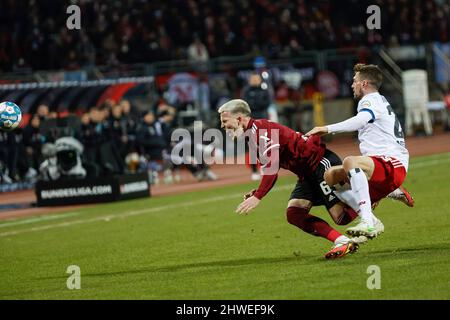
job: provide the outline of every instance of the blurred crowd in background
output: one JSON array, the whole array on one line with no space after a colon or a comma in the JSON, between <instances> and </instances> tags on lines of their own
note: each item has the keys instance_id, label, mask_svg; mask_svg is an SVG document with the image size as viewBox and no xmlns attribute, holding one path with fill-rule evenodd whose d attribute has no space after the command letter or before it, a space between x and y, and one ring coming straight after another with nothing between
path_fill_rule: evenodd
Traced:
<instances>
[{"instance_id":1,"label":"blurred crowd in background","mask_svg":"<svg viewBox=\"0 0 450 320\"><path fill-rule=\"evenodd\" d=\"M380 45L391 46L439 41L443 43L450 41L450 4L444 0L339 0L213 0L146 0L102 1L6 0L0 2L0 71L61 69L72 70L95 65L116 65L120 63L151 63L157 61L185 59L205 61L212 57L236 55L263 55L269 59L293 57L298 51ZM77 4L81 9L81 30L68 30L66 26L67 15L66 8L72 4ZM371 5L378 5L381 10L381 29L369 30L366 26L366 8Z\"/></svg>"},{"instance_id":2,"label":"blurred crowd in background","mask_svg":"<svg viewBox=\"0 0 450 320\"><path fill-rule=\"evenodd\" d=\"M49 180L83 178L87 177L91 178L130 173L148 172L151 184L159 184L160 174L164 179L164 184L180 181L179 166L174 165L170 158L170 154L175 144L171 139L176 113L175 108L163 102L157 104L148 111L143 113L134 112L129 101L123 100L117 103L109 99L99 107L93 107L81 115L70 114L60 119L55 112L50 112L48 105L40 105L37 110L31 117L28 125L10 132L0 131L0 183L10 183L24 181ZM184 165L198 181L217 179L207 164L197 164L191 159L186 159ZM75 142L69 140L70 148L68 148L67 137L75 138ZM52 171L52 159L56 170ZM83 169L77 171L77 165Z\"/></svg>"}]
</instances>

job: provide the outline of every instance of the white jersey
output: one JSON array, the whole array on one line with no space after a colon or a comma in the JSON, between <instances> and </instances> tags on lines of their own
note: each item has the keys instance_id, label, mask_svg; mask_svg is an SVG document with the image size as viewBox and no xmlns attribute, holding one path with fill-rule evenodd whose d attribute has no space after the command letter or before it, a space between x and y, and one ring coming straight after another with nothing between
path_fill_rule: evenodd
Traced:
<instances>
[{"instance_id":1,"label":"white jersey","mask_svg":"<svg viewBox=\"0 0 450 320\"><path fill-rule=\"evenodd\" d=\"M360 142L360 151L363 156L384 156L397 158L404 166L408 171L409 153L406 147L403 131L401 125L392 108L384 96L380 95L377 91L366 95L359 101L357 111L360 112L369 112L373 118L364 126L358 130L358 138Z\"/></svg>"}]
</instances>

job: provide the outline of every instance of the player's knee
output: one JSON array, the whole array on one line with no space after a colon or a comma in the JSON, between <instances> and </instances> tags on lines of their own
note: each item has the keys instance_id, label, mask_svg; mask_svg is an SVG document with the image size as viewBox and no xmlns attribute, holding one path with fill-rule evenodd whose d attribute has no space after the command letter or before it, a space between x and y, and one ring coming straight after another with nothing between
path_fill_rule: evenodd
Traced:
<instances>
[{"instance_id":1,"label":"player's knee","mask_svg":"<svg viewBox=\"0 0 450 320\"><path fill-rule=\"evenodd\" d=\"M343 164L342 164L345 171L348 172L352 169L356 167L357 165L357 161L355 156L348 156L343 160Z\"/></svg>"},{"instance_id":2,"label":"player's knee","mask_svg":"<svg viewBox=\"0 0 450 320\"><path fill-rule=\"evenodd\" d=\"M291 206L287 208L286 213L287 220L290 224L295 225L301 228L301 227L303 223L302 222L309 212L309 208L305 207Z\"/></svg>"},{"instance_id":3,"label":"player's knee","mask_svg":"<svg viewBox=\"0 0 450 320\"><path fill-rule=\"evenodd\" d=\"M338 182L336 180L335 182L334 176L335 176L333 171L329 169L324 173L324 179L327 184L327 185L332 186Z\"/></svg>"},{"instance_id":4,"label":"player's knee","mask_svg":"<svg viewBox=\"0 0 450 320\"><path fill-rule=\"evenodd\" d=\"M326 170L323 177L328 186L332 186L336 186L334 185L345 183L347 180L347 174L342 165L338 165L340 166L334 166Z\"/></svg>"},{"instance_id":5,"label":"player's knee","mask_svg":"<svg viewBox=\"0 0 450 320\"><path fill-rule=\"evenodd\" d=\"M290 224L294 225L305 232L317 236L317 232L314 226L314 223L317 218L309 214L309 208L293 207L288 207L287 212L287 219Z\"/></svg>"}]
</instances>

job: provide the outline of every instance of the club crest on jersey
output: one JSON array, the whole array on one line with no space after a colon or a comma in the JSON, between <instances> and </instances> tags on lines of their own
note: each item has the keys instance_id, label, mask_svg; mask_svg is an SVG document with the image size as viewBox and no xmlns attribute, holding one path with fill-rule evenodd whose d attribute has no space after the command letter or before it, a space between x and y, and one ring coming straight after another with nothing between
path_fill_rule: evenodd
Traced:
<instances>
[{"instance_id":1,"label":"club crest on jersey","mask_svg":"<svg viewBox=\"0 0 450 320\"><path fill-rule=\"evenodd\" d=\"M364 108L370 107L371 105L370 101L364 100L366 101L362 101L361 103L361 107Z\"/></svg>"}]
</instances>

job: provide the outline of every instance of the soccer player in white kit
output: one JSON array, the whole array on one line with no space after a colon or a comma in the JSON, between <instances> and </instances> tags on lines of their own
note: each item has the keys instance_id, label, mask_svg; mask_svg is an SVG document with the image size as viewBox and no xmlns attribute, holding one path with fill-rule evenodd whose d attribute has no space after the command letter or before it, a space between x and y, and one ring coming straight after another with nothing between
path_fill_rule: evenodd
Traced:
<instances>
[{"instance_id":1,"label":"soccer player in white kit","mask_svg":"<svg viewBox=\"0 0 450 320\"><path fill-rule=\"evenodd\" d=\"M358 130L359 145L362 156L349 156L344 159L342 166L332 167L325 174L325 179L328 184L336 187L336 195L344 202L351 206L361 216L361 222L354 227L347 229L347 234L372 238L384 231L384 227L380 220L375 217L372 211L372 205L390 194L397 195L407 190L399 189L405 178L408 168L409 154L406 148L404 136L401 125L388 101L378 91L382 82L382 74L380 69L375 65L356 64L354 68L355 73L352 86L355 98L360 100L358 104L357 115L344 121L322 127L316 127L309 131L305 136L333 133L350 132ZM352 189L339 188L345 182L349 182Z\"/></svg>"}]
</instances>

